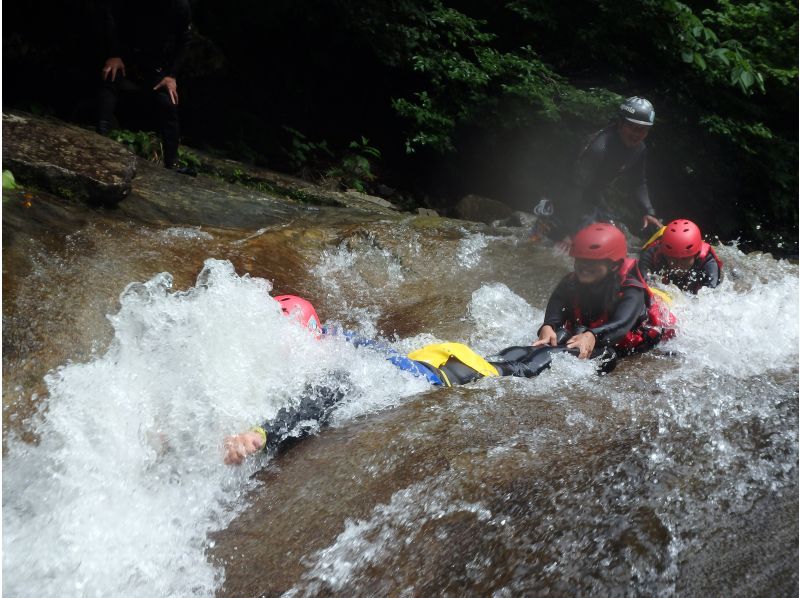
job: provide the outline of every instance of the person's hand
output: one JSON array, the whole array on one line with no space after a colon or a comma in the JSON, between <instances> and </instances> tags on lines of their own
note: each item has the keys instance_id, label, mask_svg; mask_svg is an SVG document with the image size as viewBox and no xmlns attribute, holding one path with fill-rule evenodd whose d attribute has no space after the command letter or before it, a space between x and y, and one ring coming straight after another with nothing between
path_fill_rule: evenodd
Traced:
<instances>
[{"instance_id":1,"label":"person's hand","mask_svg":"<svg viewBox=\"0 0 800 598\"><path fill-rule=\"evenodd\" d=\"M532 344L532 346L540 346L547 345L555 347L557 344L557 335L555 331L552 327L548 325L544 325L539 332L539 339Z\"/></svg>"},{"instance_id":2,"label":"person's hand","mask_svg":"<svg viewBox=\"0 0 800 598\"><path fill-rule=\"evenodd\" d=\"M567 347L571 349L579 349L579 359L585 359L589 358L593 351L596 343L596 339L593 333L589 331L572 336L567 342Z\"/></svg>"},{"instance_id":3,"label":"person's hand","mask_svg":"<svg viewBox=\"0 0 800 598\"><path fill-rule=\"evenodd\" d=\"M174 105L178 104L177 82L175 78L170 76L166 76L153 88L154 92L163 87L167 89L170 99Z\"/></svg>"},{"instance_id":4,"label":"person's hand","mask_svg":"<svg viewBox=\"0 0 800 598\"><path fill-rule=\"evenodd\" d=\"M644 230L648 225L652 225L659 229L664 226L660 220L654 216L650 215L644 215L643 218L643 224L642 229Z\"/></svg>"},{"instance_id":5,"label":"person's hand","mask_svg":"<svg viewBox=\"0 0 800 598\"><path fill-rule=\"evenodd\" d=\"M122 76L126 76L125 65L120 57L109 57L106 61L102 71L103 80L108 80L110 75L110 80L114 82L118 72L121 72Z\"/></svg>"},{"instance_id":6,"label":"person's hand","mask_svg":"<svg viewBox=\"0 0 800 598\"><path fill-rule=\"evenodd\" d=\"M257 452L263 448L263 439L262 435L255 431L250 431L235 435L229 436L224 439L224 448L225 452L224 459L225 464L230 465L238 465L242 463L246 457Z\"/></svg>"},{"instance_id":7,"label":"person's hand","mask_svg":"<svg viewBox=\"0 0 800 598\"><path fill-rule=\"evenodd\" d=\"M568 255L572 247L572 240L570 236L565 236L562 240L555 243L554 246L554 251L556 255Z\"/></svg>"}]
</instances>

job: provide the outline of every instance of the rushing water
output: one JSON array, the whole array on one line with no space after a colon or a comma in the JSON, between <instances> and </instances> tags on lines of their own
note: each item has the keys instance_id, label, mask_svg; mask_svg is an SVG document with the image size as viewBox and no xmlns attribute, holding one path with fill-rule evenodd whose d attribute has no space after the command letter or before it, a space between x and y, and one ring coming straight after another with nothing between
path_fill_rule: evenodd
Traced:
<instances>
[{"instance_id":1,"label":"rushing water","mask_svg":"<svg viewBox=\"0 0 800 598\"><path fill-rule=\"evenodd\" d=\"M395 368L371 348L354 348L339 337L317 341L284 317L270 295L295 291L313 299L323 320L379 338L404 352L438 340L464 341L483 354L532 340L549 293L571 263L527 242L522 230L483 231L454 225L420 226L411 220L344 227L263 231L255 235L181 228L147 230L132 225L84 228L61 247L31 246L29 273L17 275L51 327L25 342L28 357L5 357L4 410L10 413L3 463L3 590L7 596L177 596L341 593L347 595L462 593L502 596L529 594L782 594L797 590L798 267L762 254L744 255L734 247L717 248L730 274L719 288L688 297L672 289L679 336L651 354L628 359L610 376L596 377L590 364L564 356L535 380L490 379L457 389L435 389ZM295 398L307 382L329 382L333 370L346 370L354 388L336 412L332 427L271 462L262 456L237 469L222 464L221 439L268 418ZM31 388L19 364L37 355L37 343L56 346L61 365L46 374L46 389ZM65 276L60 298L48 301L46 288ZM89 235L95 247L82 253L73 251ZM59 309L71 315L64 325L52 314ZM110 327L97 316L105 305Z\"/></svg>"}]
</instances>

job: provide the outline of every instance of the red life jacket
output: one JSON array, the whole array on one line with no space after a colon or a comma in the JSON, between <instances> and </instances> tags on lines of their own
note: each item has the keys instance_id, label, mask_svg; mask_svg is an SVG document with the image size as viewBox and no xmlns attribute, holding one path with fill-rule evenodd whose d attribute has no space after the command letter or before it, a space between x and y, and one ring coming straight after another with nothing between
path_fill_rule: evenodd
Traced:
<instances>
[{"instance_id":1,"label":"red life jacket","mask_svg":"<svg viewBox=\"0 0 800 598\"><path fill-rule=\"evenodd\" d=\"M716 262L721 273L723 267L723 263L709 244L705 242L702 242L701 249L697 259L701 264L704 263L709 253L710 253L713 258Z\"/></svg>"},{"instance_id":2,"label":"red life jacket","mask_svg":"<svg viewBox=\"0 0 800 598\"><path fill-rule=\"evenodd\" d=\"M617 273L620 286L619 298L622 298L624 287L632 287L644 289L645 293L646 317L614 345L615 348L630 352L638 349L643 350L650 348L659 342L673 337L676 320L674 316L662 302L651 290L643 278L639 270L637 260L630 258L625 258ZM607 310L594 320L587 323L583 321L580 309L576 303L574 310L574 321L590 328L601 326L609 321L609 314Z\"/></svg>"}]
</instances>

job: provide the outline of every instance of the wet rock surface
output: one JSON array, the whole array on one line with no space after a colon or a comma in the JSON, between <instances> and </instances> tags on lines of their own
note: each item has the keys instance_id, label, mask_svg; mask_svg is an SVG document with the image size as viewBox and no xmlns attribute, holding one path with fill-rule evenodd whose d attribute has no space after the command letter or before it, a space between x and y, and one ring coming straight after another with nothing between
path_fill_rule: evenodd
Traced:
<instances>
[{"instance_id":1,"label":"wet rock surface","mask_svg":"<svg viewBox=\"0 0 800 598\"><path fill-rule=\"evenodd\" d=\"M19 112L3 114L3 133L2 137L3 167L11 170L21 184L34 184L64 198L94 205L113 205L124 199L131 191L131 182L136 173L136 159L134 155L118 143L81 128Z\"/></svg>"}]
</instances>

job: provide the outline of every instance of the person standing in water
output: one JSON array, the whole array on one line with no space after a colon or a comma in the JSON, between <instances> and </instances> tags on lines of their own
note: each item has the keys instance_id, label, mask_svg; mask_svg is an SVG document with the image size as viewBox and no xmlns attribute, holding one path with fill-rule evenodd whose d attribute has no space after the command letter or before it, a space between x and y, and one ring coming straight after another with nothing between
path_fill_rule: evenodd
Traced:
<instances>
[{"instance_id":1,"label":"person standing in water","mask_svg":"<svg viewBox=\"0 0 800 598\"><path fill-rule=\"evenodd\" d=\"M594 134L577 158L571 178L556 214L558 226L550 234L560 241L555 245L560 252L568 253L575 233L591 222L618 222L619 218L609 206L605 195L608 188L616 179L625 178L629 191L641 214L643 229L650 225L662 227L649 196L646 174L646 149L645 140L655 122L655 111L652 104L645 98L634 96L625 100L619 107L617 117L610 125Z\"/></svg>"}]
</instances>

